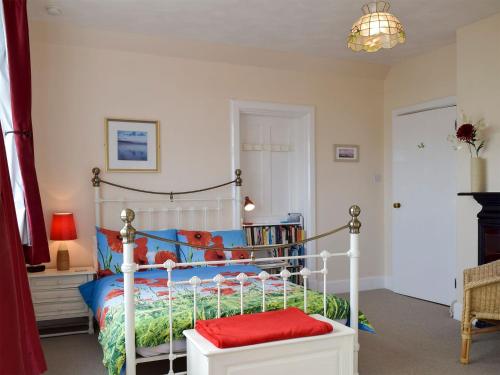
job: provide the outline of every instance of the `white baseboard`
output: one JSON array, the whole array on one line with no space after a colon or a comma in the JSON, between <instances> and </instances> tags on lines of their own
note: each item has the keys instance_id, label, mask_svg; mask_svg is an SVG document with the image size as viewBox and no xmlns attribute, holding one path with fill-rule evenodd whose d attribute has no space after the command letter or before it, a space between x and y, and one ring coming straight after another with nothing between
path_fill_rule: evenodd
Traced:
<instances>
[{"instance_id":1,"label":"white baseboard","mask_svg":"<svg viewBox=\"0 0 500 375\"><path fill-rule=\"evenodd\" d=\"M461 321L462 309L462 303L461 303L454 301L454 303L452 303L453 309L453 319L460 321ZM391 284L392 279L391 277L387 277L386 280L386 289L388 289L392 291L394 291L392 287L392 282Z\"/></svg>"},{"instance_id":2,"label":"white baseboard","mask_svg":"<svg viewBox=\"0 0 500 375\"><path fill-rule=\"evenodd\" d=\"M456 302L454 305L453 314L453 318L456 320L461 321L462 309L463 308L462 303Z\"/></svg>"},{"instance_id":3,"label":"white baseboard","mask_svg":"<svg viewBox=\"0 0 500 375\"><path fill-rule=\"evenodd\" d=\"M386 281L385 288L390 290L393 291L392 284L392 276L386 276Z\"/></svg>"},{"instance_id":4,"label":"white baseboard","mask_svg":"<svg viewBox=\"0 0 500 375\"><path fill-rule=\"evenodd\" d=\"M385 276L377 276L373 277L365 277L359 279L359 290L362 291L387 288L387 280ZM341 280L328 280L326 288L328 293L345 293L349 292L349 279L343 279ZM313 280L313 279L309 281L311 289L318 290L322 291L323 285L321 280Z\"/></svg>"}]
</instances>

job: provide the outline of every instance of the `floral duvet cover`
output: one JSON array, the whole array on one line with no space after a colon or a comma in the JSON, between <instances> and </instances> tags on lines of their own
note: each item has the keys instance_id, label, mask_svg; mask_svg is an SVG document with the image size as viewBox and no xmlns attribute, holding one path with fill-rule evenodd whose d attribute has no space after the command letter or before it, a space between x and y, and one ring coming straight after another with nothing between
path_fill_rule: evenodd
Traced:
<instances>
[{"instance_id":1,"label":"floral duvet cover","mask_svg":"<svg viewBox=\"0 0 500 375\"><path fill-rule=\"evenodd\" d=\"M92 310L100 326L99 341L102 345L104 356L103 362L110 375L120 374L125 360L123 285L123 275L118 274L105 277L82 285L80 291L84 299ZM152 347L169 342L167 273L164 269L135 273L136 327L136 347ZM184 330L193 328L193 288L189 285L176 285L173 294L173 339L182 339ZM258 267L247 265L234 265L219 267L203 267L173 270L172 275L174 281L189 280L193 275L205 279L210 279L219 273L226 277L234 277L241 272L251 275L256 275L261 271ZM197 309L198 319L211 319L217 317L217 289L214 283L204 283L198 288ZM235 315L240 313L240 285L238 281L226 280L221 287L221 316ZM262 308L262 287L260 279L249 279L245 282L244 313L260 312ZM275 276L266 282L266 310L274 310L283 308L283 281ZM349 318L349 304L347 300L331 295L327 295L327 318L339 320ZM288 306L303 308L303 287L292 283L287 282ZM320 292L308 291L308 313L316 313L323 314L323 296ZM373 333L373 328L360 311L359 316L359 328Z\"/></svg>"}]
</instances>

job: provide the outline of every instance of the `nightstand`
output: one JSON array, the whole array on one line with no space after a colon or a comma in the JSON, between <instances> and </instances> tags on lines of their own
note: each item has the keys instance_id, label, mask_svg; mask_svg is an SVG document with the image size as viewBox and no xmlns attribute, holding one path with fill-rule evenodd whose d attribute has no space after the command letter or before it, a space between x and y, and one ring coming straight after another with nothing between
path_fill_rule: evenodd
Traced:
<instances>
[{"instance_id":1,"label":"nightstand","mask_svg":"<svg viewBox=\"0 0 500 375\"><path fill-rule=\"evenodd\" d=\"M64 271L59 271L55 269L46 269L45 271L36 273L28 273L30 287L36 319L39 327L54 323L57 328L57 323L78 320L77 318L86 318L84 325L89 328L84 329L72 330L46 334L41 334L41 337L46 337L82 333L93 334L94 330L93 325L93 316L91 311L87 306L81 296L78 287L87 282L93 280L96 271L91 267L79 267ZM60 327L65 324L59 324Z\"/></svg>"}]
</instances>

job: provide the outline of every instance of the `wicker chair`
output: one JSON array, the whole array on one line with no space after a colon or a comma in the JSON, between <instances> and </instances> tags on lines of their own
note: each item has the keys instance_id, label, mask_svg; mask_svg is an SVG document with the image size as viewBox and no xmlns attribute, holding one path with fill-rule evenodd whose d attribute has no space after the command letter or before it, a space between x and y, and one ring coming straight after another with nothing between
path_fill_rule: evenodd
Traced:
<instances>
[{"instance_id":1,"label":"wicker chair","mask_svg":"<svg viewBox=\"0 0 500 375\"><path fill-rule=\"evenodd\" d=\"M488 333L500 330L500 260L476 267L464 270L464 295L463 310L461 330L462 336L461 363L465 364L469 364L469 353L473 334L482 333ZM494 326L485 328L478 329L472 327L472 320L477 319L495 324Z\"/></svg>"}]
</instances>

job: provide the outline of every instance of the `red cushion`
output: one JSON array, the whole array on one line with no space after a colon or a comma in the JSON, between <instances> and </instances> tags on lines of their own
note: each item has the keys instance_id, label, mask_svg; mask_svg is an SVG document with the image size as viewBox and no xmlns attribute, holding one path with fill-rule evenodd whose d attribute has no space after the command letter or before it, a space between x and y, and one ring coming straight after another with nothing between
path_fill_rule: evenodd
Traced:
<instances>
[{"instance_id":1,"label":"red cushion","mask_svg":"<svg viewBox=\"0 0 500 375\"><path fill-rule=\"evenodd\" d=\"M303 337L320 335L332 332L333 328L331 324L312 318L297 308L291 307L284 310L273 311L261 313L242 315L209 320L196 321L196 331L212 343L219 348L226 348L250 345L267 342Z\"/></svg>"}]
</instances>

